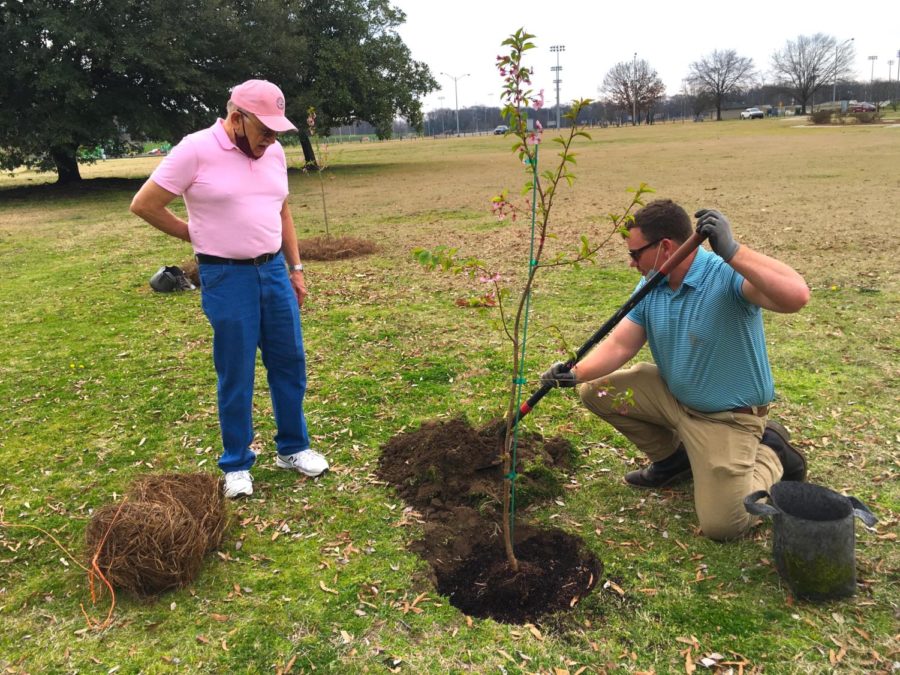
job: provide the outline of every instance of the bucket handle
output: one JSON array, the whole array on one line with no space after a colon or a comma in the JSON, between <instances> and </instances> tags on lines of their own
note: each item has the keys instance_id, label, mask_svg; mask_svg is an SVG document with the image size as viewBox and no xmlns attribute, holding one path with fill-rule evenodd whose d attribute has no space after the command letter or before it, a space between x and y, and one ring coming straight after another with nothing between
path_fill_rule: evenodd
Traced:
<instances>
[{"instance_id":1,"label":"bucket handle","mask_svg":"<svg viewBox=\"0 0 900 675\"><path fill-rule=\"evenodd\" d=\"M759 490L745 497L744 502L745 509L751 514L759 516L773 516L778 515L782 512L773 506L766 504L758 503L760 499L770 496L766 490Z\"/></svg>"},{"instance_id":2,"label":"bucket handle","mask_svg":"<svg viewBox=\"0 0 900 675\"><path fill-rule=\"evenodd\" d=\"M878 521L877 517L861 502L856 498L852 496L847 496L848 499L854 508L853 512L867 527L873 527Z\"/></svg>"}]
</instances>

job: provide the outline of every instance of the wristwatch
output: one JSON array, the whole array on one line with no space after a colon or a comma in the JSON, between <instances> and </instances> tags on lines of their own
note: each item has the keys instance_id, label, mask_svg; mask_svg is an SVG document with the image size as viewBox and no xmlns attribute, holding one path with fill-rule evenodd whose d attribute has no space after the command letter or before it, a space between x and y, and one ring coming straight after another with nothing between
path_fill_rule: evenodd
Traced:
<instances>
[{"instance_id":1,"label":"wristwatch","mask_svg":"<svg viewBox=\"0 0 900 675\"><path fill-rule=\"evenodd\" d=\"M300 271L302 272L304 268L302 262L301 264L297 264L291 265L288 266L290 272Z\"/></svg>"}]
</instances>

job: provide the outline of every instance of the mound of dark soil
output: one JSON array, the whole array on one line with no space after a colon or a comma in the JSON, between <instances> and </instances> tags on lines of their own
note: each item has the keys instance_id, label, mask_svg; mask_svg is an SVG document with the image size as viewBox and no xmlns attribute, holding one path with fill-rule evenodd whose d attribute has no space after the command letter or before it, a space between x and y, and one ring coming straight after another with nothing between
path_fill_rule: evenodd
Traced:
<instances>
[{"instance_id":1,"label":"mound of dark soil","mask_svg":"<svg viewBox=\"0 0 900 675\"><path fill-rule=\"evenodd\" d=\"M474 429L464 418L425 423L417 430L398 434L383 447L377 473L425 518L424 537L410 544L410 548L430 563L436 588L455 606L470 615L512 623L534 621L542 615L568 609L593 588L602 571L602 563L591 554L577 538L558 530L543 531L516 524L514 549L520 566L516 573L510 569L502 543L500 506L504 479L501 464L500 422L494 422L481 429ZM562 438L545 440L533 433L519 436L517 452L516 510L558 494L574 453L570 444Z\"/></svg>"},{"instance_id":2,"label":"mound of dark soil","mask_svg":"<svg viewBox=\"0 0 900 675\"><path fill-rule=\"evenodd\" d=\"M408 504L420 511L427 517L438 511L487 502L499 502L502 493L500 421L495 421L476 431L463 417L446 421L426 422L417 431L396 435L383 447L379 462L378 475L393 486ZM570 468L574 452L570 443L560 438L544 440L535 434L520 434L516 454L518 475L516 487L517 504L521 507L557 495L561 492L561 470Z\"/></svg>"},{"instance_id":3,"label":"mound of dark soil","mask_svg":"<svg viewBox=\"0 0 900 675\"><path fill-rule=\"evenodd\" d=\"M369 254L374 252L378 249L372 241L346 236L337 237L320 236L298 240L298 250L302 260L321 260L326 261L351 258Z\"/></svg>"}]
</instances>

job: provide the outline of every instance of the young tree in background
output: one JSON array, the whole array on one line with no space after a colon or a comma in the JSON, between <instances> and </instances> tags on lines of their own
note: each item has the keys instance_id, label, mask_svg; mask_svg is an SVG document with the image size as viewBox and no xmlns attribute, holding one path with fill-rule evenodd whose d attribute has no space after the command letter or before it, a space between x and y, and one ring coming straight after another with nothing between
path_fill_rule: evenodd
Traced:
<instances>
[{"instance_id":1,"label":"young tree in background","mask_svg":"<svg viewBox=\"0 0 900 675\"><path fill-rule=\"evenodd\" d=\"M755 73L752 58L738 56L735 50L714 50L712 53L691 64L688 79L699 96L707 96L714 101L717 113L717 120L721 121L721 109L727 97L736 94L753 84Z\"/></svg>"}]
</instances>

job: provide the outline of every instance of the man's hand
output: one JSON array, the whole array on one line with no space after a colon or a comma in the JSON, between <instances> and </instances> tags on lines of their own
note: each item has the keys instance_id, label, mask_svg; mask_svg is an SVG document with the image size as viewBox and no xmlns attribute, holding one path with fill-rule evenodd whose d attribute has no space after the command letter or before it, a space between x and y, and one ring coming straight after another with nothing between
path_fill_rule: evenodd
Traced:
<instances>
[{"instance_id":1,"label":"man's hand","mask_svg":"<svg viewBox=\"0 0 900 675\"><path fill-rule=\"evenodd\" d=\"M549 385L555 387L568 388L576 386L575 374L570 371L564 371L565 364L561 362L557 362L552 365L550 369L543 373L540 378L542 385Z\"/></svg>"},{"instance_id":2,"label":"man's hand","mask_svg":"<svg viewBox=\"0 0 900 675\"><path fill-rule=\"evenodd\" d=\"M308 293L305 285L303 272L298 270L290 273L289 277L296 296L298 300L298 305L302 307L305 299Z\"/></svg>"},{"instance_id":3,"label":"man's hand","mask_svg":"<svg viewBox=\"0 0 900 675\"><path fill-rule=\"evenodd\" d=\"M741 246L734 240L728 219L720 211L709 209L703 209L696 212L694 217L698 219L697 232L708 237L713 250L728 263Z\"/></svg>"}]
</instances>

